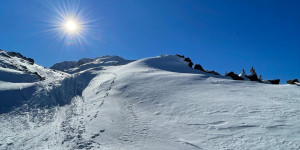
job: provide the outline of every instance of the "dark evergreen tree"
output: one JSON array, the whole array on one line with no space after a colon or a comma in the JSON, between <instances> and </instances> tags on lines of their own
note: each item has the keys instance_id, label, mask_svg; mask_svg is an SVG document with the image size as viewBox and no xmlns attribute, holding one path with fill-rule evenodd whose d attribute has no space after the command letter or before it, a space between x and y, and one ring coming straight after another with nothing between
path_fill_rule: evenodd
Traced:
<instances>
[{"instance_id":1,"label":"dark evergreen tree","mask_svg":"<svg viewBox=\"0 0 300 150\"><path fill-rule=\"evenodd\" d=\"M250 72L252 75L256 74L256 71L254 67L252 66L250 70Z\"/></svg>"}]
</instances>

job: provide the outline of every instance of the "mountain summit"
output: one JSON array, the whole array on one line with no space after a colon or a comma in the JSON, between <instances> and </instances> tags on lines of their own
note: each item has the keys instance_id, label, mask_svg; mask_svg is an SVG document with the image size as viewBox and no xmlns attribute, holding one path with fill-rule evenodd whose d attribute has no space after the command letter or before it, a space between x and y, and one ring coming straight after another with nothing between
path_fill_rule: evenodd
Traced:
<instances>
[{"instance_id":1,"label":"mountain summit","mask_svg":"<svg viewBox=\"0 0 300 150\"><path fill-rule=\"evenodd\" d=\"M192 69L193 63L182 57L174 55L164 55L132 61L116 56L105 56L92 59L87 58L77 61L71 61L54 64L50 70L36 64L30 59L1 51L0 56L0 149L51 149L55 150L82 149L150 149L179 150L188 149L299 149L300 145L300 122L299 117L300 97L299 86L263 84L258 82L250 81L233 80L229 77L220 75L212 71L206 71L198 65L197 69Z\"/></svg>"}]
</instances>

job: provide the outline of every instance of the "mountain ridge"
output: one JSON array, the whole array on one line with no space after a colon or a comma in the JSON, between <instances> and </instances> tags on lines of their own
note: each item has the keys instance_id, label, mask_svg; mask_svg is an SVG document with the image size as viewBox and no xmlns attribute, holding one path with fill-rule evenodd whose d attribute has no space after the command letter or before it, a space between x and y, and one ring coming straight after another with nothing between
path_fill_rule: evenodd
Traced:
<instances>
[{"instance_id":1,"label":"mountain ridge","mask_svg":"<svg viewBox=\"0 0 300 150\"><path fill-rule=\"evenodd\" d=\"M65 61L58 63L57 63L50 67L50 69L53 69L62 71L70 73L74 73L80 71L78 70L82 70L82 68L85 64L86 67L84 68L95 67L105 66L114 65L119 65L126 64L130 62L132 62L132 60L126 60L123 58L119 56L111 55L113 56L108 55L104 55L106 56L97 57L93 59L91 58L83 58L77 61ZM92 65L93 64L95 65Z\"/></svg>"}]
</instances>

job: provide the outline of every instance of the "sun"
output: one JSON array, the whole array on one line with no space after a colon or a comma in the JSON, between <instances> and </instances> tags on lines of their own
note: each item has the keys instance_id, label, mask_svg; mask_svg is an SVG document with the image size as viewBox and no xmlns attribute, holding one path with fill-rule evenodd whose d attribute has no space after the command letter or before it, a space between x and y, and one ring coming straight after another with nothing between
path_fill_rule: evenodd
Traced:
<instances>
[{"instance_id":1,"label":"sun","mask_svg":"<svg viewBox=\"0 0 300 150\"><path fill-rule=\"evenodd\" d=\"M79 26L77 22L76 24L76 22L72 20L68 20L64 25L66 31L71 32L69 33L73 33L79 30Z\"/></svg>"},{"instance_id":2,"label":"sun","mask_svg":"<svg viewBox=\"0 0 300 150\"><path fill-rule=\"evenodd\" d=\"M96 41L100 40L99 32L100 34L99 25L99 18L94 18L94 17L89 9L85 7L81 7L81 2L77 1L57 1L46 6L48 9L44 12L47 16L45 22L49 28L44 31L50 31L53 36L54 41L61 44L63 48L76 46L78 48L90 45L96 45Z\"/></svg>"}]
</instances>

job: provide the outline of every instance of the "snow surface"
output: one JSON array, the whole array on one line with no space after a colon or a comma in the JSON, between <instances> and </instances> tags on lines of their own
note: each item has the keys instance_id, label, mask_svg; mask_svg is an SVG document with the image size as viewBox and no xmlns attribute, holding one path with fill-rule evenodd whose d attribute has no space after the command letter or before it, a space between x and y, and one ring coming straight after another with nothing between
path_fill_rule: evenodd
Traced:
<instances>
[{"instance_id":1,"label":"snow surface","mask_svg":"<svg viewBox=\"0 0 300 150\"><path fill-rule=\"evenodd\" d=\"M211 149L300 149L300 87L291 85L273 85L247 81L235 81L225 77L213 75L189 68L186 62L181 57L165 55L135 61L125 65L117 66L108 65L99 67L92 65L60 80L56 80L53 85L45 81L39 81L35 94L29 99L30 103L21 106L12 111L0 114L0 149L51 149L55 150L64 149L101 149L105 150L126 149L130 150L141 149L145 150L160 149L168 150ZM14 93L14 90L0 89L0 93ZM5 94L1 94L1 100L5 98ZM8 85L12 83L2 82L2 84ZM40 104L33 107L36 102Z\"/></svg>"}]
</instances>

